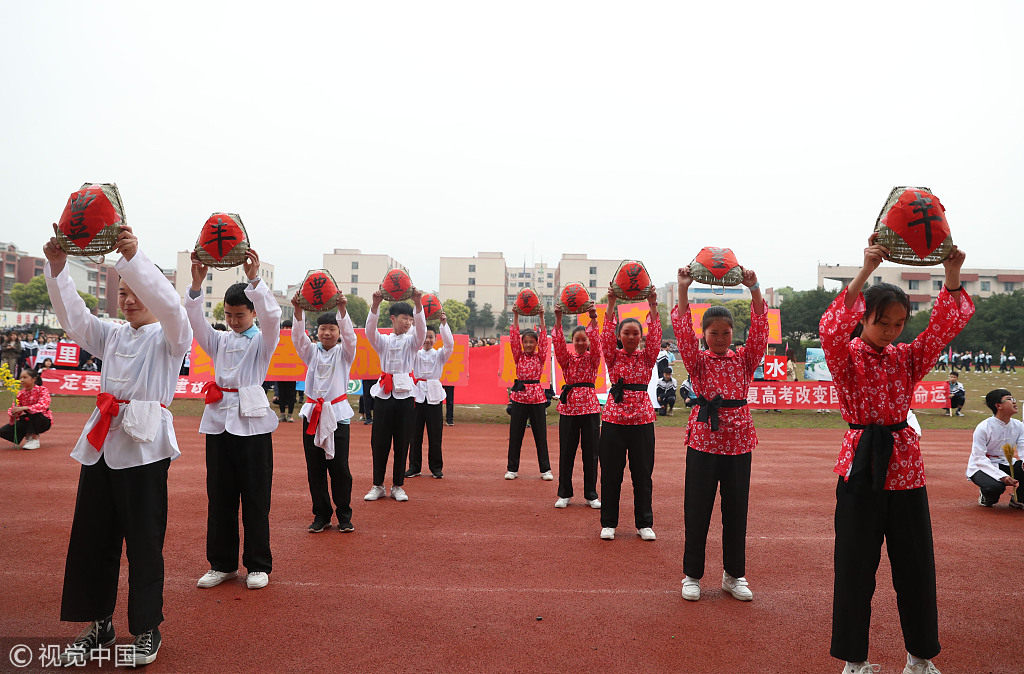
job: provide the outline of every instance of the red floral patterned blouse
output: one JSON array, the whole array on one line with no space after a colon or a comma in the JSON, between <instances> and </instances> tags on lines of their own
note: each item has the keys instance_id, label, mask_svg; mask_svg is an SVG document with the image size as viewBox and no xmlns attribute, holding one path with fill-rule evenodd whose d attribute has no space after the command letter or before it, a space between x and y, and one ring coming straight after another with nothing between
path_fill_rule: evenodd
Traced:
<instances>
[{"instance_id":1,"label":"red floral patterned blouse","mask_svg":"<svg viewBox=\"0 0 1024 674\"><path fill-rule=\"evenodd\" d=\"M621 377L626 384L643 384L645 388L641 391L624 390L622 403L616 403L609 394L602 417L602 421L622 425L641 425L655 422L656 415L647 388L652 377L652 370L656 362L662 336L660 317L648 313L647 324L646 347L637 349L631 354L617 347L615 331L618 321L616 311L606 312L601 337L601 347L607 367L609 384L615 384Z\"/></svg>"},{"instance_id":2,"label":"red floral patterned blouse","mask_svg":"<svg viewBox=\"0 0 1024 674\"><path fill-rule=\"evenodd\" d=\"M549 345L547 333L538 333L538 341L537 346L533 353L528 355L523 352L522 341L518 326L514 322L510 331L510 343L514 360L516 364L516 377L520 380L540 380L549 352ZM525 404L544 404L547 400L542 384L526 384L524 391L513 391L510 395L511 400L517 402Z\"/></svg>"},{"instance_id":3,"label":"red floral patterned blouse","mask_svg":"<svg viewBox=\"0 0 1024 674\"><path fill-rule=\"evenodd\" d=\"M39 385L35 385L32 389L19 391L15 401L12 405L8 412L10 422L13 423L15 419L12 409L17 406L29 406L28 414L41 413L52 422L53 418L52 413L49 408L51 400L48 390L43 386Z\"/></svg>"},{"instance_id":4,"label":"red floral patterned blouse","mask_svg":"<svg viewBox=\"0 0 1024 674\"><path fill-rule=\"evenodd\" d=\"M582 355L578 354L574 347L567 346L560 320L552 329L552 341L556 359L562 369L566 384L595 382L601 358L601 349L596 321L592 320L586 328L586 333L590 341L589 349ZM571 416L600 413L600 408L595 389L591 387L578 387L570 390L565 404L559 402L557 408L558 414Z\"/></svg>"},{"instance_id":5,"label":"red floral patterned blouse","mask_svg":"<svg viewBox=\"0 0 1024 674\"><path fill-rule=\"evenodd\" d=\"M944 287L936 299L927 328L912 343L889 345L880 353L859 338L850 339L850 335L865 313L864 295L859 295L852 309L846 309L846 289L835 299L820 321L819 331L826 360L838 394L843 419L849 423L891 425L904 421L913 399L914 386L932 369L941 351L965 326L974 312L973 302L967 292L961 292L959 304ZM894 433L894 447L884 486L885 490L902 490L923 487L926 482L918 435L909 427ZM846 433L834 472L848 479L862 431L850 429Z\"/></svg>"},{"instance_id":6,"label":"red floral patterned blouse","mask_svg":"<svg viewBox=\"0 0 1024 674\"><path fill-rule=\"evenodd\" d=\"M751 305L751 323L746 344L735 350L729 349L724 356L717 356L709 350L701 350L698 339L693 329L692 316L688 306L685 316L680 313L678 305L673 308L671 318L680 353L695 393L710 400L720 394L724 399L740 400L746 398L751 379L766 352L768 340L768 316L766 304L763 312L757 314ZM712 431L709 422L697 422L699 408L695 407L689 418L686 431L686 445L696 450L713 454L736 455L747 453L757 446L758 440L749 407L745 406L735 408L719 408L720 427L718 431Z\"/></svg>"}]
</instances>

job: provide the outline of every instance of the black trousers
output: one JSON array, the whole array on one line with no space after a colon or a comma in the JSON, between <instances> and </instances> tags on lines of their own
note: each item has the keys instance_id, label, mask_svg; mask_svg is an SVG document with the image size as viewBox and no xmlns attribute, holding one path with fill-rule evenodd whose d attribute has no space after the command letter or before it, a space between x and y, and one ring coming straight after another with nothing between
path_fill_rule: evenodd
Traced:
<instances>
[{"instance_id":1,"label":"black trousers","mask_svg":"<svg viewBox=\"0 0 1024 674\"><path fill-rule=\"evenodd\" d=\"M374 405L374 398L370 393L372 386L377 383L378 379L364 379L362 382L362 392L360 396L359 408L359 412L363 414L367 420L372 420Z\"/></svg>"},{"instance_id":2,"label":"black trousers","mask_svg":"<svg viewBox=\"0 0 1024 674\"><path fill-rule=\"evenodd\" d=\"M442 403L432 404L424 403L414 403L413 424L410 447L408 457L408 466L411 471L418 473L422 468L422 447L425 427L428 440L428 464L431 474L439 474L443 472L442 444L443 429L442 410Z\"/></svg>"},{"instance_id":3,"label":"black trousers","mask_svg":"<svg viewBox=\"0 0 1024 674\"><path fill-rule=\"evenodd\" d=\"M966 394L965 393L961 394L957 394L953 395L950 399L950 410L959 410L964 406Z\"/></svg>"},{"instance_id":4,"label":"black trousers","mask_svg":"<svg viewBox=\"0 0 1024 674\"><path fill-rule=\"evenodd\" d=\"M660 388L657 392L657 400L660 406L661 406L658 411L659 415L664 416L666 415L666 409L674 409L674 405L676 400L676 394L675 390L662 391Z\"/></svg>"},{"instance_id":5,"label":"black trousers","mask_svg":"<svg viewBox=\"0 0 1024 674\"><path fill-rule=\"evenodd\" d=\"M915 657L930 659L939 653L935 567L932 534L926 489L871 491L867 474L852 478L848 483L839 477L836 493L835 529L836 533L834 563L835 571L831 655L840 660L858 662L867 661L871 604L883 538L888 552L906 650Z\"/></svg>"},{"instance_id":6,"label":"black trousers","mask_svg":"<svg viewBox=\"0 0 1024 674\"><path fill-rule=\"evenodd\" d=\"M278 403L281 413L290 415L293 414L296 397L296 382L292 381L279 381L277 386L278 392Z\"/></svg>"},{"instance_id":7,"label":"black trousers","mask_svg":"<svg viewBox=\"0 0 1024 674\"><path fill-rule=\"evenodd\" d=\"M28 435L38 435L50 429L52 424L51 420L41 413L33 413L31 414L23 414L18 417L13 424L7 424L0 428L0 438L12 442L20 442Z\"/></svg>"},{"instance_id":8,"label":"black trousers","mask_svg":"<svg viewBox=\"0 0 1024 674\"><path fill-rule=\"evenodd\" d=\"M375 417L371 433L371 444L373 468L373 485L383 486L386 475L387 462L393 446L394 452L392 485L403 486L411 426L410 421L414 412L414 399L410 397L403 399L390 398L373 398L372 407Z\"/></svg>"},{"instance_id":9,"label":"black trousers","mask_svg":"<svg viewBox=\"0 0 1024 674\"><path fill-rule=\"evenodd\" d=\"M600 430L600 413L580 415L561 415L559 419L559 482L557 494L559 498L570 498L574 495L572 479L577 448L582 450L584 481L584 499L593 500L599 497L596 489L598 469L598 442Z\"/></svg>"},{"instance_id":10,"label":"black trousers","mask_svg":"<svg viewBox=\"0 0 1024 674\"><path fill-rule=\"evenodd\" d=\"M604 422L601 429L599 447L602 504L601 511L601 526L614 528L618 526L620 493L627 457L633 487L635 522L637 529L653 526L652 495L652 481L655 453L654 423L639 425L624 425Z\"/></svg>"},{"instance_id":11,"label":"black trousers","mask_svg":"<svg viewBox=\"0 0 1024 674\"><path fill-rule=\"evenodd\" d=\"M548 472L551 468L547 443L546 424L546 407L543 403L531 404L525 404L511 401L511 412L508 457L507 471L519 472L522 443L525 435L527 419L530 423L536 447L539 467L541 473Z\"/></svg>"},{"instance_id":12,"label":"black trousers","mask_svg":"<svg viewBox=\"0 0 1024 674\"><path fill-rule=\"evenodd\" d=\"M102 455L95 465L81 467L75 510L66 563L61 608L61 620L73 622L94 621L111 615L115 609L122 545L126 547L129 569L128 615L130 633L138 635L156 627L163 621L164 560L162 552L167 520L167 477L170 458L141 466L117 470L109 469Z\"/></svg>"},{"instance_id":13,"label":"black trousers","mask_svg":"<svg viewBox=\"0 0 1024 674\"><path fill-rule=\"evenodd\" d=\"M684 520L685 534L683 566L685 575L698 579L704 576L707 539L717 490L721 495L723 564L724 571L736 578L745 577L745 547L752 454L724 455L702 452L687 446L684 494Z\"/></svg>"},{"instance_id":14,"label":"black trousers","mask_svg":"<svg viewBox=\"0 0 1024 674\"><path fill-rule=\"evenodd\" d=\"M449 424L454 424L454 386L443 386L446 393L445 408L445 422Z\"/></svg>"},{"instance_id":15,"label":"black trousers","mask_svg":"<svg viewBox=\"0 0 1024 674\"><path fill-rule=\"evenodd\" d=\"M981 471L976 471L970 478L980 489L985 498L992 502L997 502L1008 486L1001 481L995 479ZM1014 492L1019 503L1024 501L1024 464L1019 460L1014 463L1013 477L1021 483ZM1010 476L1010 469L1008 465L999 464L999 469Z\"/></svg>"},{"instance_id":16,"label":"black trousers","mask_svg":"<svg viewBox=\"0 0 1024 674\"><path fill-rule=\"evenodd\" d=\"M334 444L335 454L333 459L327 460L323 449L314 445L314 435L307 434L308 421L303 418L303 446L307 470L307 479L311 497L313 517L330 523L332 515L336 512L339 524L350 523L352 514L351 499L353 480L349 465L350 425L339 423L334 433ZM336 509L331 508L331 495ZM328 474L330 478L330 494L328 490Z\"/></svg>"},{"instance_id":17,"label":"black trousers","mask_svg":"<svg viewBox=\"0 0 1024 674\"><path fill-rule=\"evenodd\" d=\"M272 442L270 433L242 437L224 432L206 435L206 452L208 507L207 556L211 569L223 572L235 572L238 567L239 535L238 510L241 503L244 537L242 545L242 562L248 572L272 572L269 519L273 468Z\"/></svg>"}]
</instances>

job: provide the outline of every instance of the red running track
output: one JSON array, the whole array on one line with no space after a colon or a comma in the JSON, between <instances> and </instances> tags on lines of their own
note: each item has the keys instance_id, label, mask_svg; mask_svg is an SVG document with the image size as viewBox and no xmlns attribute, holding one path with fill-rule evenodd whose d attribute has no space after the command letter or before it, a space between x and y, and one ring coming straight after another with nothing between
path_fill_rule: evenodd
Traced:
<instances>
[{"instance_id":1,"label":"red running track","mask_svg":"<svg viewBox=\"0 0 1024 674\"><path fill-rule=\"evenodd\" d=\"M712 525L703 597L698 604L681 600L683 447L681 429L659 430L654 485L655 542L643 542L634 534L628 470L617 540L599 541L598 512L581 505L582 473L577 461L575 501L565 511L553 508L558 483L540 481L528 438L520 480L504 481L507 427L465 424L445 429L445 480L420 477L406 481L410 502L361 500L370 485L369 427L356 423L352 435L354 534L306 533L311 514L298 424L283 424L276 437L272 538L275 566L268 588L249 592L241 579L204 591L194 585L205 569L205 465L197 418L175 421L183 456L171 464L166 566L164 642L152 672L376 671L473 672L839 672L842 664L828 657L831 612L834 478L831 471L842 433L835 430L765 430L755 454L748 536L748 576L756 600L744 605L718 590L721 533ZM936 547L942 653L935 660L944 673L1020 672L1019 621L1023 512L977 506L977 489L962 476L972 433L926 429L923 443ZM87 417L64 413L36 451L0 450L0 637L72 637L81 627L59 622L61 584L79 468L67 455ZM905 657L887 562L884 554L875 597L870 656L886 672L900 672ZM124 561L115 623L121 643L127 642L126 597L127 565ZM549 427L549 445L556 448L556 427Z\"/></svg>"}]
</instances>

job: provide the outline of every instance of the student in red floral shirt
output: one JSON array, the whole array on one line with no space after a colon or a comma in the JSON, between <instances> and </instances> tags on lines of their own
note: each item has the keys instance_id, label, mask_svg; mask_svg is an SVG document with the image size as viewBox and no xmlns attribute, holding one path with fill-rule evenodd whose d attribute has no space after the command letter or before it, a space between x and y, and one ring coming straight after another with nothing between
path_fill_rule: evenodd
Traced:
<instances>
[{"instance_id":1,"label":"student in red floral shirt","mask_svg":"<svg viewBox=\"0 0 1024 674\"><path fill-rule=\"evenodd\" d=\"M50 407L50 394L43 385L42 377L34 370L27 368L21 372L20 380L21 390L8 411L9 423L0 428L0 437L13 443L15 447L27 450L40 448L39 435L50 429L53 418Z\"/></svg>"},{"instance_id":2,"label":"student in red floral shirt","mask_svg":"<svg viewBox=\"0 0 1024 674\"><path fill-rule=\"evenodd\" d=\"M596 489L598 462L597 446L600 429L600 407L594 386L601 358L596 309L591 308L589 312L590 322L588 326L578 325L571 332L573 351L567 348L562 327L562 311L556 308L552 339L555 356L562 370L565 380L557 408L559 415L559 484L555 508L565 508L573 495L572 477L577 447L581 448L584 477L584 499L589 506L596 509L602 507Z\"/></svg>"},{"instance_id":3,"label":"student in red floral shirt","mask_svg":"<svg viewBox=\"0 0 1024 674\"><path fill-rule=\"evenodd\" d=\"M673 309L671 318L680 353L697 399L686 428L686 466L684 496L685 539L683 565L682 598L696 602L700 597L700 580L704 574L707 538L717 489L721 491L723 565L722 589L741 601L754 599L745 579L745 545L752 453L757 444L757 437L746 399L749 384L766 350L768 339L767 309L754 270L744 269L742 282L751 292L751 325L745 345L732 350L733 316L725 306L710 307L702 317L703 342L707 349L701 350L693 326L687 295L693 280L688 266L678 269L678 305Z\"/></svg>"},{"instance_id":4,"label":"student in red floral shirt","mask_svg":"<svg viewBox=\"0 0 1024 674\"><path fill-rule=\"evenodd\" d=\"M548 337L544 324L543 307L539 316L539 333L529 329L520 333L518 325L519 311L514 307L514 316L510 332L510 344L516 366L516 378L511 391L510 430L507 469L504 479L511 480L518 478L521 449L527 422L530 421L537 452L539 467L542 479L546 481L552 480L547 442L546 413L547 397L539 382L549 353Z\"/></svg>"},{"instance_id":5,"label":"student in red floral shirt","mask_svg":"<svg viewBox=\"0 0 1024 674\"><path fill-rule=\"evenodd\" d=\"M835 572L831 656L846 661L845 674L869 674L878 666L867 663L871 602L883 539L887 547L907 654L906 674L939 674L930 659L939 653L935 563L923 464L917 433L906 423L915 385L932 369L941 351L961 331L975 311L970 297L963 291L959 274L966 255L954 246L944 261L945 283L934 304L927 328L911 343L893 344L909 318L910 302L903 290L891 284L877 284L860 293L868 278L890 252L870 236L862 269L822 316L819 329L826 360L838 393L842 417L849 424L834 472L839 473L835 519Z\"/></svg>"},{"instance_id":6,"label":"student in red floral shirt","mask_svg":"<svg viewBox=\"0 0 1024 674\"><path fill-rule=\"evenodd\" d=\"M619 514L619 500L624 470L628 458L634 494L634 513L637 533L644 541L653 541L652 479L655 450L655 414L648 388L662 336L656 293L649 295L647 347L639 348L643 335L640 322L633 317L618 321L615 309L616 300L610 287L601 340L601 349L607 365L608 378L612 383L603 414L599 449L602 501L600 538L614 540Z\"/></svg>"}]
</instances>

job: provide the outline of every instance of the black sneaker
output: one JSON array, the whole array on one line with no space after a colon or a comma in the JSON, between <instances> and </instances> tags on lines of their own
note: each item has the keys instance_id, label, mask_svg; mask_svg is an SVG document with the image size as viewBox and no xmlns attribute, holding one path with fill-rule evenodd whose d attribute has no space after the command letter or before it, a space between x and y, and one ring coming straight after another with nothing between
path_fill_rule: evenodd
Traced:
<instances>
[{"instance_id":1,"label":"black sneaker","mask_svg":"<svg viewBox=\"0 0 1024 674\"><path fill-rule=\"evenodd\" d=\"M137 636L134 643L134 666L140 666L147 665L155 661L159 649L161 644L161 637L158 627Z\"/></svg>"},{"instance_id":2,"label":"black sneaker","mask_svg":"<svg viewBox=\"0 0 1024 674\"><path fill-rule=\"evenodd\" d=\"M325 521L325 520L319 518L315 518L313 522L308 526L308 531L312 533L320 533L326 528L330 526L330 520Z\"/></svg>"},{"instance_id":3,"label":"black sneaker","mask_svg":"<svg viewBox=\"0 0 1024 674\"><path fill-rule=\"evenodd\" d=\"M351 533L354 529L354 525L350 522L345 522L343 523L339 523L338 528L341 533Z\"/></svg>"},{"instance_id":4,"label":"black sneaker","mask_svg":"<svg viewBox=\"0 0 1024 674\"><path fill-rule=\"evenodd\" d=\"M411 469L410 469L405 472L405 477L409 478L414 477L420 476L422 472L418 471L415 471Z\"/></svg>"},{"instance_id":5,"label":"black sneaker","mask_svg":"<svg viewBox=\"0 0 1024 674\"><path fill-rule=\"evenodd\" d=\"M445 424L447 426L454 426L454 422L452 421L446 421Z\"/></svg>"},{"instance_id":6,"label":"black sneaker","mask_svg":"<svg viewBox=\"0 0 1024 674\"><path fill-rule=\"evenodd\" d=\"M432 477L436 479L442 479L443 477L443 472L439 471L437 472L432 473Z\"/></svg>"},{"instance_id":7,"label":"black sneaker","mask_svg":"<svg viewBox=\"0 0 1024 674\"><path fill-rule=\"evenodd\" d=\"M108 648L113 645L116 639L115 633L112 623L112 615L100 620L94 621L78 636L70 647L64 650L60 657L61 667L73 665L78 666L84 666L94 650L100 648Z\"/></svg>"},{"instance_id":8,"label":"black sneaker","mask_svg":"<svg viewBox=\"0 0 1024 674\"><path fill-rule=\"evenodd\" d=\"M993 507L997 501L991 500L985 497L984 493L980 493L978 501L979 505L985 507Z\"/></svg>"}]
</instances>

